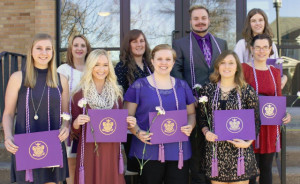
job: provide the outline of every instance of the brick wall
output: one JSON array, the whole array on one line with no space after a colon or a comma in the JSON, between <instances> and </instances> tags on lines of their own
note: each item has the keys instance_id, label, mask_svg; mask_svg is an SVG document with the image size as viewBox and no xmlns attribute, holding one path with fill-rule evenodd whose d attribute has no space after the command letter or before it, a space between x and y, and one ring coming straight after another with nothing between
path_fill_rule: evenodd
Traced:
<instances>
[{"instance_id":1,"label":"brick wall","mask_svg":"<svg viewBox=\"0 0 300 184\"><path fill-rule=\"evenodd\" d=\"M49 33L55 40L55 17L56 13L55 7L56 5L55 0L1 0L0 3L0 52L6 51L19 53L26 54L28 44L34 35L38 33Z\"/></svg>"}]
</instances>

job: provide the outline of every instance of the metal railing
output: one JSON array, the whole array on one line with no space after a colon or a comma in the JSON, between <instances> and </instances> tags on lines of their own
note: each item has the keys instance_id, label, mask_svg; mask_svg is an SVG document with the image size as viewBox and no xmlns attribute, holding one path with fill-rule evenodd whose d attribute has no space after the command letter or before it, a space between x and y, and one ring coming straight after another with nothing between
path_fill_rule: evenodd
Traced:
<instances>
[{"instance_id":1,"label":"metal railing","mask_svg":"<svg viewBox=\"0 0 300 184\"><path fill-rule=\"evenodd\" d=\"M0 75L1 73L0 82L0 122L2 121L2 117L4 109L5 103L4 104L5 93L7 85L10 75L14 72L19 70L25 66L26 59L26 55L24 55L16 53L8 52L5 51L0 53Z\"/></svg>"}]
</instances>

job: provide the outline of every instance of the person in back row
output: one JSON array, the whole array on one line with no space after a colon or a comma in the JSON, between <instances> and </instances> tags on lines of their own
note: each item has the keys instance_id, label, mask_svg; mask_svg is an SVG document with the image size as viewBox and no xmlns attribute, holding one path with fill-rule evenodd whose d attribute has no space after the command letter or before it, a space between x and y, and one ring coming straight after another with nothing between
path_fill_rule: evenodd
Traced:
<instances>
[{"instance_id":1,"label":"person in back row","mask_svg":"<svg viewBox=\"0 0 300 184\"><path fill-rule=\"evenodd\" d=\"M115 68L115 72L117 76L118 82L123 88L123 94L125 94L130 85L135 81L140 78L146 77L152 73L153 67L150 61L150 48L147 40L145 35L142 31L137 29L133 29L126 35L122 43L120 54L120 62L118 62ZM131 172L131 174L137 174L139 171L139 166L138 162L135 157L129 157L129 153L132 137L131 131L127 133L127 141L124 145L125 152L127 157L127 171Z\"/></svg>"},{"instance_id":2,"label":"person in back row","mask_svg":"<svg viewBox=\"0 0 300 184\"><path fill-rule=\"evenodd\" d=\"M273 34L268 22L268 18L264 11L258 8L254 8L248 12L248 14L246 18L245 25L242 33L243 37L243 39L239 40L236 45L234 49L242 63L250 63L253 59L253 55L251 55L250 46L251 42L253 38L254 37L259 34L265 34L272 38ZM273 42L272 46L273 54L268 58L274 59L279 58L278 53L276 45ZM281 89L283 89L287 81L287 77L288 76L284 75L281 78Z\"/></svg>"},{"instance_id":3,"label":"person in back row","mask_svg":"<svg viewBox=\"0 0 300 184\"><path fill-rule=\"evenodd\" d=\"M209 76L213 71L216 58L220 55L222 51L227 50L227 42L219 38L215 37L209 32L210 20L210 15L208 9L202 6L196 5L189 8L191 31L189 35L183 38L174 41L173 48L176 51L177 57L175 64L171 73L171 75L177 78L185 80L192 89L197 84L203 85L209 82ZM205 171L204 165L205 145L204 137L198 125L197 124L190 138L192 145L192 156L190 166L192 177L191 184L208 183L210 182L205 179L204 171ZM199 116L197 112L197 121L199 123ZM194 89L193 93L196 97L196 92Z\"/></svg>"}]
</instances>

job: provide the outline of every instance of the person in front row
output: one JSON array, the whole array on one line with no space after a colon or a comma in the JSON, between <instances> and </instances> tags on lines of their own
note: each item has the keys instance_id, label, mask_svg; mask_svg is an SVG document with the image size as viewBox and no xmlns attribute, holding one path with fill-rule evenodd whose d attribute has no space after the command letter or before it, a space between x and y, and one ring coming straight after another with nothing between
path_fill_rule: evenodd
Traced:
<instances>
[{"instance_id":1,"label":"person in front row","mask_svg":"<svg viewBox=\"0 0 300 184\"><path fill-rule=\"evenodd\" d=\"M11 182L24 183L45 184L52 184L64 181L69 175L67 157L65 144L62 142L63 167L40 168L32 170L32 178L28 177L28 171L16 171L16 162L15 155L19 147L14 144L13 129L15 134L20 134L56 130L60 129L59 139L63 142L69 135L69 124L61 123L60 113L64 112L68 112L68 104L69 100L68 83L67 79L62 75L57 74L56 69L55 49L53 44L53 40L50 35L41 33L36 35L29 46L27 55L26 68L12 74L7 85L5 100L5 107L3 115L3 125L5 137L5 147L12 155L11 168ZM14 124L15 112L17 112L16 121Z\"/></svg>"},{"instance_id":2,"label":"person in front row","mask_svg":"<svg viewBox=\"0 0 300 184\"><path fill-rule=\"evenodd\" d=\"M191 156L191 146L189 141L183 142L167 143L163 144L165 154L161 157L159 157L159 147L162 148L157 144L151 144L149 141L154 133L147 133L149 127L149 112L156 112L157 105L166 111L179 110L187 110L187 116L188 124L179 128L188 137L189 137L195 125L195 109L194 104L195 100L192 93L191 89L185 81L171 77L170 74L176 59L176 53L170 46L165 44L155 46L151 54L151 61L154 67L154 73L148 77L139 79L132 84L127 91L124 98L125 106L128 110L130 115L137 117L137 124L134 128L130 129L135 136L133 137L130 152L130 156L138 158L141 163L144 156L144 161L148 160L141 171L141 183L146 184L187 184L189 179L189 160ZM183 154L182 160L179 159L179 152ZM143 152L145 144L145 155Z\"/></svg>"},{"instance_id":3,"label":"person in front row","mask_svg":"<svg viewBox=\"0 0 300 184\"><path fill-rule=\"evenodd\" d=\"M208 103L199 103L200 108L200 126L207 142L205 154L206 164L206 176L211 180L212 184L244 184L248 183L250 178L258 175L258 171L252 144L253 140L246 140L236 139L225 141L217 141L218 137L214 132L215 124L213 114L214 110L227 110L250 109L255 109L255 124L256 134L258 134L260 126L258 99L254 89L244 81L244 79L242 67L238 57L235 52L228 50L230 51L224 51L217 59L214 65L214 71L210 78L211 82L199 90L199 94L200 98L204 96L208 97ZM244 173L238 171L238 162L241 157L244 157ZM218 167L214 169L211 168L215 161ZM209 123L207 117L212 120ZM213 161L213 155L216 156ZM206 113L205 108L207 111L207 116Z\"/></svg>"},{"instance_id":4,"label":"person in front row","mask_svg":"<svg viewBox=\"0 0 300 184\"><path fill-rule=\"evenodd\" d=\"M280 85L281 87L280 70L272 66L268 66L266 63L267 59L273 54L272 44L272 40L268 35L264 34L259 34L254 37L251 42L250 46L253 57L253 61L249 63L242 63L245 78L246 82L253 87L258 95L271 96L282 96ZM262 125L259 133L258 140L258 145L254 140L253 146L255 147L254 151L260 172L259 183L268 183L272 184L272 164L273 160L276 150L276 142L280 137L280 126L274 125ZM289 113L282 120L284 124L291 122L291 117ZM255 178L250 179L250 184L256 184Z\"/></svg>"},{"instance_id":5,"label":"person in front row","mask_svg":"<svg viewBox=\"0 0 300 184\"><path fill-rule=\"evenodd\" d=\"M97 150L95 143L86 143L85 136L87 129L85 125L91 120L89 116L85 115L82 107L78 106L78 102L84 98L85 98L87 103L86 108L91 109L121 109L123 105L122 101L123 96L121 87L117 84L117 80L112 63L109 59L108 53L105 50L97 49L90 53L87 59L86 64L81 80L77 89L75 89L75 93L72 99L72 117L73 121L72 126L73 131L79 136L79 142L77 151L75 177L75 184L82 184L82 182L86 184L106 183L121 184L125 184L124 176L123 173L119 173L119 169L120 165L119 160L121 152L120 143L97 143ZM128 128L135 126L136 122L135 117L127 117Z\"/></svg>"}]
</instances>

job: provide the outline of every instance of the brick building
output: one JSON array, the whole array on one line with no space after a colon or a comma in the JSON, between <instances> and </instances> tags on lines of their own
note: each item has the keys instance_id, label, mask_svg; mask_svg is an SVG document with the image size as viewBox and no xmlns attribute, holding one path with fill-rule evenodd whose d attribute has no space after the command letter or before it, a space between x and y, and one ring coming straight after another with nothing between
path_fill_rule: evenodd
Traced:
<instances>
[{"instance_id":1,"label":"brick building","mask_svg":"<svg viewBox=\"0 0 300 184\"><path fill-rule=\"evenodd\" d=\"M55 0L1 0L0 3L1 10L0 13L0 52L5 51L18 53L22 54L26 54L27 50L27 44L32 38L35 34L43 32L49 34L55 38L55 34L56 30L55 23L56 12L55 10L56 4Z\"/></svg>"}]
</instances>

